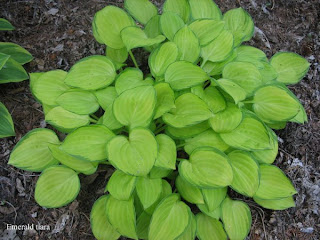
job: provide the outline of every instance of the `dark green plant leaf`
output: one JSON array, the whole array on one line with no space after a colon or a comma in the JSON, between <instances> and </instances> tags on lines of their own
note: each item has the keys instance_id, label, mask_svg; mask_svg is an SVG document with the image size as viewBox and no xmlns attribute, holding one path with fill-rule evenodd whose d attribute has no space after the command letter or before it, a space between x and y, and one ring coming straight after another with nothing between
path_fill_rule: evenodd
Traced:
<instances>
[{"instance_id":1,"label":"dark green plant leaf","mask_svg":"<svg viewBox=\"0 0 320 240\"><path fill-rule=\"evenodd\" d=\"M0 138L8 137L11 136L15 136L15 133L13 121L11 116L4 104L3 105L0 101Z\"/></svg>"},{"instance_id":2,"label":"dark green plant leaf","mask_svg":"<svg viewBox=\"0 0 320 240\"><path fill-rule=\"evenodd\" d=\"M20 46L16 44L9 42L0 42L0 51L2 54L6 54L10 56L11 58L17 62L22 65L29 62L33 59L32 55L26 50Z\"/></svg>"}]
</instances>

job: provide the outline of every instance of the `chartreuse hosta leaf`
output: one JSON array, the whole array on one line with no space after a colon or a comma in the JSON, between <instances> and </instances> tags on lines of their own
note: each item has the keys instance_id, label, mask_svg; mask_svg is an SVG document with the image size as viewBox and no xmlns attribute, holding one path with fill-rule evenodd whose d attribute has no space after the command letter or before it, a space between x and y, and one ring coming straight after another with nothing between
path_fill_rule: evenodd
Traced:
<instances>
[{"instance_id":1,"label":"chartreuse hosta leaf","mask_svg":"<svg viewBox=\"0 0 320 240\"><path fill-rule=\"evenodd\" d=\"M243 118L243 115L240 109L235 105L231 103L228 103L227 108L224 110L215 114L214 115L214 116L209 119L209 123L213 130L218 133L223 133L230 132L239 126Z\"/></svg>"},{"instance_id":2,"label":"chartreuse hosta leaf","mask_svg":"<svg viewBox=\"0 0 320 240\"><path fill-rule=\"evenodd\" d=\"M260 163L272 164L275 160L278 153L278 144L277 135L271 130L270 129L271 135L272 135L270 139L271 141L271 149L270 149L255 151L252 152L252 156Z\"/></svg>"},{"instance_id":3,"label":"chartreuse hosta leaf","mask_svg":"<svg viewBox=\"0 0 320 240\"><path fill-rule=\"evenodd\" d=\"M125 47L121 38L120 35L121 30L129 26L134 26L135 24L132 18L123 10L117 7L113 6L107 6L95 14L94 19L92 25L96 32L95 37L100 43L103 43L112 48L116 49L120 49Z\"/></svg>"},{"instance_id":4,"label":"chartreuse hosta leaf","mask_svg":"<svg viewBox=\"0 0 320 240\"><path fill-rule=\"evenodd\" d=\"M210 212L205 204L197 204L197 206L201 212L212 218L219 220L221 217L221 205L217 208L214 210Z\"/></svg>"},{"instance_id":5,"label":"chartreuse hosta leaf","mask_svg":"<svg viewBox=\"0 0 320 240\"><path fill-rule=\"evenodd\" d=\"M99 104L104 110L112 105L114 101L118 95L115 87L111 86L109 87L95 91L94 93L97 99Z\"/></svg>"},{"instance_id":6,"label":"chartreuse hosta leaf","mask_svg":"<svg viewBox=\"0 0 320 240\"><path fill-rule=\"evenodd\" d=\"M179 175L178 176L176 179L175 185L179 193L180 195L181 193L182 198L191 203L196 204L205 204L204 199L200 188L198 188L192 185L185 180Z\"/></svg>"},{"instance_id":7,"label":"chartreuse hosta leaf","mask_svg":"<svg viewBox=\"0 0 320 240\"><path fill-rule=\"evenodd\" d=\"M131 197L136 185L137 179L137 177L130 175L126 174L119 170L116 170L112 175L110 178L106 187L106 190L115 198L119 200L127 200Z\"/></svg>"},{"instance_id":8,"label":"chartreuse hosta leaf","mask_svg":"<svg viewBox=\"0 0 320 240\"><path fill-rule=\"evenodd\" d=\"M138 21L144 25L154 16L157 15L158 11L155 5L154 5L148 0L126 0L124 4L125 9L129 12L131 16L132 16Z\"/></svg>"},{"instance_id":9,"label":"chartreuse hosta leaf","mask_svg":"<svg viewBox=\"0 0 320 240\"><path fill-rule=\"evenodd\" d=\"M163 6L163 11L164 13L169 12L173 12L180 16L186 24L188 22L190 15L190 6L188 2L188 0L166 0Z\"/></svg>"},{"instance_id":10,"label":"chartreuse hosta leaf","mask_svg":"<svg viewBox=\"0 0 320 240\"><path fill-rule=\"evenodd\" d=\"M293 84L297 83L305 76L309 69L310 65L310 63L304 58L297 54L289 52L279 52L272 57L270 61L271 64L274 68L278 74L277 81L287 84Z\"/></svg>"},{"instance_id":11,"label":"chartreuse hosta leaf","mask_svg":"<svg viewBox=\"0 0 320 240\"><path fill-rule=\"evenodd\" d=\"M214 81L221 89L231 96L235 103L237 104L241 101L245 99L247 95L246 91L236 83L234 81L226 79L221 78L220 80Z\"/></svg>"},{"instance_id":12,"label":"chartreuse hosta leaf","mask_svg":"<svg viewBox=\"0 0 320 240\"><path fill-rule=\"evenodd\" d=\"M254 197L267 200L273 200L290 197L291 196L297 193L291 182L279 168L275 166L263 164L261 165L260 166L260 184L258 189Z\"/></svg>"},{"instance_id":13,"label":"chartreuse hosta leaf","mask_svg":"<svg viewBox=\"0 0 320 240\"><path fill-rule=\"evenodd\" d=\"M218 133L214 132L213 130L209 129L200 134L193 137L185 140L185 143L184 150L190 155L196 148L201 147L213 147L218 149L223 152L226 151L229 147L221 138Z\"/></svg>"},{"instance_id":14,"label":"chartreuse hosta leaf","mask_svg":"<svg viewBox=\"0 0 320 240\"><path fill-rule=\"evenodd\" d=\"M94 90L106 87L110 85L114 81L116 74L115 66L109 58L102 56L94 55L96 56L90 56L83 59L77 62L70 70L65 79L65 83L70 86L75 87L81 88L87 90Z\"/></svg>"},{"instance_id":15,"label":"chartreuse hosta leaf","mask_svg":"<svg viewBox=\"0 0 320 240\"><path fill-rule=\"evenodd\" d=\"M195 216L192 213L191 215L191 221L190 221L188 226L182 235L181 235L177 238L175 239L178 240L194 240L196 236L196 231L197 227L196 220Z\"/></svg>"},{"instance_id":16,"label":"chartreuse hosta leaf","mask_svg":"<svg viewBox=\"0 0 320 240\"><path fill-rule=\"evenodd\" d=\"M170 169L176 169L175 163L176 163L177 154L176 149L176 145L174 141L168 136L164 134L160 134L155 137L157 141L159 147L158 154L157 158L155 162L155 166Z\"/></svg>"},{"instance_id":17,"label":"chartreuse hosta leaf","mask_svg":"<svg viewBox=\"0 0 320 240\"><path fill-rule=\"evenodd\" d=\"M224 153L219 150L215 148L203 147L205 148L199 148L193 151L191 155L189 160L183 160L179 165L179 172L184 179L193 185L202 188L207 188L224 187L230 185L232 181L233 177L232 168L229 163L229 159Z\"/></svg>"},{"instance_id":18,"label":"chartreuse hosta leaf","mask_svg":"<svg viewBox=\"0 0 320 240\"><path fill-rule=\"evenodd\" d=\"M270 86L265 86L258 89L254 94L253 100L254 104L253 105L253 109L257 116L264 120L277 122L286 121L293 118L300 110L300 106L298 101L294 98L285 90L275 85L268 85Z\"/></svg>"},{"instance_id":19,"label":"chartreuse hosta leaf","mask_svg":"<svg viewBox=\"0 0 320 240\"><path fill-rule=\"evenodd\" d=\"M160 15L155 15L155 16L151 18L145 26L144 31L149 38L154 38L162 34L160 27ZM151 52L153 50L158 47L159 44L155 44L153 45L144 47L147 51Z\"/></svg>"},{"instance_id":20,"label":"chartreuse hosta leaf","mask_svg":"<svg viewBox=\"0 0 320 240\"><path fill-rule=\"evenodd\" d=\"M36 184L35 191L35 199L38 204L44 207L49 208L56 208L64 206L73 201L77 196L79 192L80 188L80 181L78 176L76 172L69 168L62 165L58 166L52 166L44 170L40 176Z\"/></svg>"},{"instance_id":21,"label":"chartreuse hosta leaf","mask_svg":"<svg viewBox=\"0 0 320 240\"><path fill-rule=\"evenodd\" d=\"M226 240L227 236L223 228L223 227L222 223L218 220L208 216L202 213L198 213L196 217L197 225L197 237L201 240L210 240L214 239L221 240Z\"/></svg>"},{"instance_id":22,"label":"chartreuse hosta leaf","mask_svg":"<svg viewBox=\"0 0 320 240\"><path fill-rule=\"evenodd\" d=\"M222 31L224 27L224 22L211 19L200 19L193 21L189 26L189 27L195 34L199 40L201 46L205 46L206 45L219 36Z\"/></svg>"},{"instance_id":23,"label":"chartreuse hosta leaf","mask_svg":"<svg viewBox=\"0 0 320 240\"><path fill-rule=\"evenodd\" d=\"M140 69L134 68L126 68L125 70L118 75L116 80L115 83L115 87L118 95L119 95L126 90L134 88L140 86L146 85L146 84L143 80L143 74Z\"/></svg>"},{"instance_id":24,"label":"chartreuse hosta leaf","mask_svg":"<svg viewBox=\"0 0 320 240\"><path fill-rule=\"evenodd\" d=\"M59 96L56 101L60 106L69 111L78 114L90 114L96 112L99 108L100 107L98 102L97 99L94 94L88 91L85 91L77 89L73 90L74 89L67 91Z\"/></svg>"},{"instance_id":25,"label":"chartreuse hosta leaf","mask_svg":"<svg viewBox=\"0 0 320 240\"><path fill-rule=\"evenodd\" d=\"M185 139L196 136L197 135L205 131L210 128L208 121L204 121L204 122L188 127L179 128L175 128L171 126L167 126L166 131L166 133L175 139Z\"/></svg>"},{"instance_id":26,"label":"chartreuse hosta leaf","mask_svg":"<svg viewBox=\"0 0 320 240\"><path fill-rule=\"evenodd\" d=\"M51 125L59 129L59 131L63 132L68 133L79 127L87 125L90 123L90 119L88 115L81 115L73 113L59 106L51 109L45 116L45 120Z\"/></svg>"},{"instance_id":27,"label":"chartreuse hosta leaf","mask_svg":"<svg viewBox=\"0 0 320 240\"><path fill-rule=\"evenodd\" d=\"M204 90L202 86L196 86L192 88L191 87L191 92L199 97L206 102L211 111L214 113L220 112L226 108L226 102L223 96L215 87L212 86L206 87Z\"/></svg>"},{"instance_id":28,"label":"chartreuse hosta leaf","mask_svg":"<svg viewBox=\"0 0 320 240\"><path fill-rule=\"evenodd\" d=\"M249 94L250 94L258 87L262 84L262 78L260 73L256 66L251 63L247 62L232 62L228 64L227 64L223 70L222 77L233 81L241 87Z\"/></svg>"},{"instance_id":29,"label":"chartreuse hosta leaf","mask_svg":"<svg viewBox=\"0 0 320 240\"><path fill-rule=\"evenodd\" d=\"M176 34L179 30L185 26L185 24L183 20L178 14L174 12L169 11L163 13L160 18L160 27L161 31L166 37L168 39L171 41L173 41Z\"/></svg>"},{"instance_id":30,"label":"chartreuse hosta leaf","mask_svg":"<svg viewBox=\"0 0 320 240\"><path fill-rule=\"evenodd\" d=\"M131 26L124 28L121 32L121 37L124 44L128 51L134 48L141 47L149 46L163 42L166 38L162 35L159 35L153 38L149 38L146 34L141 28L133 26Z\"/></svg>"},{"instance_id":31,"label":"chartreuse hosta leaf","mask_svg":"<svg viewBox=\"0 0 320 240\"><path fill-rule=\"evenodd\" d=\"M152 216L150 224L149 231L148 239L152 240L175 239L181 235L185 231L188 226L191 219L191 212L189 207L179 199L179 195L173 193L163 200L158 206Z\"/></svg>"},{"instance_id":32,"label":"chartreuse hosta leaf","mask_svg":"<svg viewBox=\"0 0 320 240\"><path fill-rule=\"evenodd\" d=\"M222 187L224 188L203 189L202 190L201 189L204 200L206 206L209 212L212 212L219 207L222 202L226 197L227 191L227 187Z\"/></svg>"},{"instance_id":33,"label":"chartreuse hosta leaf","mask_svg":"<svg viewBox=\"0 0 320 240\"><path fill-rule=\"evenodd\" d=\"M173 91L168 83L161 82L161 83L156 84L154 87L156 91L157 98L157 102L156 102L154 119L156 119L160 117L164 114L168 112L173 108L175 107L175 100L174 91Z\"/></svg>"},{"instance_id":34,"label":"chartreuse hosta leaf","mask_svg":"<svg viewBox=\"0 0 320 240\"><path fill-rule=\"evenodd\" d=\"M213 1L209 0L189 0L190 7L191 11L191 17L194 19L200 19L207 18L217 20L219 20L223 17L219 8Z\"/></svg>"},{"instance_id":35,"label":"chartreuse hosta leaf","mask_svg":"<svg viewBox=\"0 0 320 240\"><path fill-rule=\"evenodd\" d=\"M148 209L151 206L159 199L162 192L162 181L160 178L156 179L152 179L144 177L138 177L136 185L136 191L142 205L144 209Z\"/></svg>"},{"instance_id":36,"label":"chartreuse hosta leaf","mask_svg":"<svg viewBox=\"0 0 320 240\"><path fill-rule=\"evenodd\" d=\"M7 31L14 30L15 28L9 21L3 18L0 18L0 31Z\"/></svg>"},{"instance_id":37,"label":"chartreuse hosta leaf","mask_svg":"<svg viewBox=\"0 0 320 240\"><path fill-rule=\"evenodd\" d=\"M191 29L187 26L183 26L175 35L173 41L177 44L180 54L180 60L188 61L193 63L196 62L199 57L200 53L200 44L198 39Z\"/></svg>"},{"instance_id":38,"label":"chartreuse hosta leaf","mask_svg":"<svg viewBox=\"0 0 320 240\"><path fill-rule=\"evenodd\" d=\"M113 62L119 63L123 63L127 60L128 56L128 52L125 47L120 49L114 49L108 46L107 45L106 52L106 56L110 58Z\"/></svg>"},{"instance_id":39,"label":"chartreuse hosta leaf","mask_svg":"<svg viewBox=\"0 0 320 240\"><path fill-rule=\"evenodd\" d=\"M245 113L242 121L239 126L230 132L224 133L220 133L220 135L224 142L225 142L232 147L248 151L262 150L266 149L270 149L272 148L269 131L263 123L253 114Z\"/></svg>"},{"instance_id":40,"label":"chartreuse hosta leaf","mask_svg":"<svg viewBox=\"0 0 320 240\"><path fill-rule=\"evenodd\" d=\"M205 46L204 45L201 49L201 56L203 59L203 63L206 63L207 61L216 62L221 62L225 60L232 54L233 48L233 36L231 32L227 30L222 30L222 32L215 39Z\"/></svg>"},{"instance_id":41,"label":"chartreuse hosta leaf","mask_svg":"<svg viewBox=\"0 0 320 240\"><path fill-rule=\"evenodd\" d=\"M115 117L113 111L113 102L110 106L105 109L105 112L103 116L102 117L102 124L109 128L110 130L114 130L122 128L123 126Z\"/></svg>"},{"instance_id":42,"label":"chartreuse hosta leaf","mask_svg":"<svg viewBox=\"0 0 320 240\"><path fill-rule=\"evenodd\" d=\"M278 76L278 74L273 66L268 62L262 62L263 67L260 69L259 70L262 77L262 79L263 83L267 83L274 82Z\"/></svg>"},{"instance_id":43,"label":"chartreuse hosta leaf","mask_svg":"<svg viewBox=\"0 0 320 240\"><path fill-rule=\"evenodd\" d=\"M172 42L166 42L152 52L149 58L149 66L151 70L152 75L155 77L159 77L163 76L168 66L177 60L179 53L179 52L178 48L176 44Z\"/></svg>"},{"instance_id":44,"label":"chartreuse hosta leaf","mask_svg":"<svg viewBox=\"0 0 320 240\"><path fill-rule=\"evenodd\" d=\"M9 55L11 58L17 62L22 65L29 62L33 59L32 55L26 50L20 46L16 44L9 42L0 42L0 51L1 53Z\"/></svg>"},{"instance_id":45,"label":"chartreuse hosta leaf","mask_svg":"<svg viewBox=\"0 0 320 240\"><path fill-rule=\"evenodd\" d=\"M154 166L151 170L149 174L149 177L153 179L159 178L163 178L168 177L169 174L170 176L170 172L171 174L173 170L159 167Z\"/></svg>"},{"instance_id":46,"label":"chartreuse hosta leaf","mask_svg":"<svg viewBox=\"0 0 320 240\"><path fill-rule=\"evenodd\" d=\"M172 109L170 112L163 115L163 120L169 125L178 128L182 128L194 125L204 121L210 118L213 114L209 109L205 102L192 93L187 93L182 95L176 99L175 104L176 108Z\"/></svg>"},{"instance_id":47,"label":"chartreuse hosta leaf","mask_svg":"<svg viewBox=\"0 0 320 240\"><path fill-rule=\"evenodd\" d=\"M91 228L94 235L98 240L117 240L120 236L120 235L110 223L107 217L106 208L109 196L108 195L104 195L95 201L90 214L90 218Z\"/></svg>"},{"instance_id":48,"label":"chartreuse hosta leaf","mask_svg":"<svg viewBox=\"0 0 320 240\"><path fill-rule=\"evenodd\" d=\"M235 61L246 62L250 62L252 63L260 69L263 68L265 62L266 64L268 60L265 53L261 50L252 46L242 45L235 49L237 56L235 60Z\"/></svg>"},{"instance_id":49,"label":"chartreuse hosta leaf","mask_svg":"<svg viewBox=\"0 0 320 240\"><path fill-rule=\"evenodd\" d=\"M152 119L156 103L156 94L155 89L151 86L143 86L130 89L124 92L118 97L115 100L113 106L113 112L117 120L123 125L128 126L132 129L136 127L147 127Z\"/></svg>"},{"instance_id":50,"label":"chartreuse hosta leaf","mask_svg":"<svg viewBox=\"0 0 320 240\"><path fill-rule=\"evenodd\" d=\"M128 200L118 200L111 196L107 199L106 208L107 217L109 221L116 231L120 233L121 235L134 239L138 239L136 228L136 214L134 206L134 201L132 197Z\"/></svg>"},{"instance_id":51,"label":"chartreuse hosta leaf","mask_svg":"<svg viewBox=\"0 0 320 240\"><path fill-rule=\"evenodd\" d=\"M15 133L13 121L11 116L6 107L0 102L0 138L8 137L11 136L15 136Z\"/></svg>"},{"instance_id":52,"label":"chartreuse hosta leaf","mask_svg":"<svg viewBox=\"0 0 320 240\"><path fill-rule=\"evenodd\" d=\"M159 204L163 199L172 194L172 190L171 186L167 181L162 179L162 191L159 198L158 198L154 204L147 209L145 210L148 214L152 215ZM140 199L139 200L140 202Z\"/></svg>"},{"instance_id":53,"label":"chartreuse hosta leaf","mask_svg":"<svg viewBox=\"0 0 320 240\"><path fill-rule=\"evenodd\" d=\"M9 164L22 169L35 172L40 172L50 166L59 164L58 162L52 155L48 147L51 143L54 144L59 144L60 142L56 134L52 130L46 129L36 129L31 131L20 140L13 150L10 156Z\"/></svg>"},{"instance_id":54,"label":"chartreuse hosta leaf","mask_svg":"<svg viewBox=\"0 0 320 240\"><path fill-rule=\"evenodd\" d=\"M48 146L50 150L53 157L64 165L78 172L85 173L83 174L89 175L93 174L97 169L97 164L92 163L79 158L74 157L64 151L60 149L59 145L53 144L51 144Z\"/></svg>"},{"instance_id":55,"label":"chartreuse hosta leaf","mask_svg":"<svg viewBox=\"0 0 320 240\"><path fill-rule=\"evenodd\" d=\"M303 124L304 123L308 122L308 117L304 108L303 105L299 102L300 111L298 113L294 118L290 119L290 122L294 122Z\"/></svg>"},{"instance_id":56,"label":"chartreuse hosta leaf","mask_svg":"<svg viewBox=\"0 0 320 240\"><path fill-rule=\"evenodd\" d=\"M150 222L152 215L144 211L137 217L137 224L136 228L137 230L137 234L140 240L141 239L148 239L148 233Z\"/></svg>"},{"instance_id":57,"label":"chartreuse hosta leaf","mask_svg":"<svg viewBox=\"0 0 320 240\"><path fill-rule=\"evenodd\" d=\"M155 138L153 134L150 130L142 128L136 128L130 131L128 140L125 136L118 136L113 138L108 144L107 149L110 161L114 167L128 174L136 176L144 176L148 174L152 168L154 164L157 157L158 149L157 143Z\"/></svg>"},{"instance_id":58,"label":"chartreuse hosta leaf","mask_svg":"<svg viewBox=\"0 0 320 240\"><path fill-rule=\"evenodd\" d=\"M253 198L256 203L265 208L275 210L284 210L293 207L295 207L295 202L292 196L288 197L279 199L271 200L260 199L256 197Z\"/></svg>"},{"instance_id":59,"label":"chartreuse hosta leaf","mask_svg":"<svg viewBox=\"0 0 320 240\"><path fill-rule=\"evenodd\" d=\"M252 219L250 209L247 204L241 201L234 201L227 197L222 204L222 219L225 231L230 239L240 240L245 239L249 232L251 227Z\"/></svg>"},{"instance_id":60,"label":"chartreuse hosta leaf","mask_svg":"<svg viewBox=\"0 0 320 240\"><path fill-rule=\"evenodd\" d=\"M234 36L234 44L235 46L239 46L243 41L247 41L250 40L253 35L254 31L254 25L253 21L251 17L246 11L241 8L236 8L238 9L233 9L228 11L224 14L223 18L224 22L225 20L226 28L230 30Z\"/></svg>"},{"instance_id":61,"label":"chartreuse hosta leaf","mask_svg":"<svg viewBox=\"0 0 320 240\"><path fill-rule=\"evenodd\" d=\"M233 173L234 177L231 186L234 190L244 195L251 197L255 194L259 186L259 166L249 153L244 151L236 150L229 153L228 156L231 162L233 169Z\"/></svg>"},{"instance_id":62,"label":"chartreuse hosta leaf","mask_svg":"<svg viewBox=\"0 0 320 240\"><path fill-rule=\"evenodd\" d=\"M209 78L207 75L200 67L193 64L189 62L183 61L179 61L170 65L167 69L165 75L165 81L169 83L173 90L183 90L202 83Z\"/></svg>"},{"instance_id":63,"label":"chartreuse hosta leaf","mask_svg":"<svg viewBox=\"0 0 320 240\"><path fill-rule=\"evenodd\" d=\"M67 72L60 70L52 70L54 71L50 71L43 74L37 78L32 79L30 83L31 90L33 94L42 104L51 105L57 105L56 99L62 94L70 88L64 83L65 76L66 77L67 76Z\"/></svg>"},{"instance_id":64,"label":"chartreuse hosta leaf","mask_svg":"<svg viewBox=\"0 0 320 240\"><path fill-rule=\"evenodd\" d=\"M100 161L105 160L107 157L106 146L109 141L114 137L114 134L106 127L102 125L91 125L89 126L85 126L77 129L68 135L61 146L62 150L63 150L73 156L78 157L91 162Z\"/></svg>"}]
</instances>

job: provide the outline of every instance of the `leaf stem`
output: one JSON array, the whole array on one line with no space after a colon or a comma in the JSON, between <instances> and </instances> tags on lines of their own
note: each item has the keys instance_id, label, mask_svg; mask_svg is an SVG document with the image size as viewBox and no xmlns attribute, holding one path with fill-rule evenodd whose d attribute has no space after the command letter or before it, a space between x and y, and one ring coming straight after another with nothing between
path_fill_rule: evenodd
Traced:
<instances>
[{"instance_id":1,"label":"leaf stem","mask_svg":"<svg viewBox=\"0 0 320 240\"><path fill-rule=\"evenodd\" d=\"M157 135L158 134L166 128L166 125L164 125L155 130L154 134Z\"/></svg>"},{"instance_id":2,"label":"leaf stem","mask_svg":"<svg viewBox=\"0 0 320 240\"><path fill-rule=\"evenodd\" d=\"M99 117L95 116L97 115L92 114L89 116L96 120L99 120Z\"/></svg>"},{"instance_id":3,"label":"leaf stem","mask_svg":"<svg viewBox=\"0 0 320 240\"><path fill-rule=\"evenodd\" d=\"M99 122L98 121L90 117L89 118L90 122L95 123Z\"/></svg>"},{"instance_id":4,"label":"leaf stem","mask_svg":"<svg viewBox=\"0 0 320 240\"><path fill-rule=\"evenodd\" d=\"M139 67L135 58L131 50L128 51L131 58L135 66L135 67L139 69Z\"/></svg>"},{"instance_id":5,"label":"leaf stem","mask_svg":"<svg viewBox=\"0 0 320 240\"><path fill-rule=\"evenodd\" d=\"M186 143L182 143L176 146L177 149L184 147L186 144Z\"/></svg>"},{"instance_id":6,"label":"leaf stem","mask_svg":"<svg viewBox=\"0 0 320 240\"><path fill-rule=\"evenodd\" d=\"M208 60L203 60L203 61L200 67L203 68L207 61Z\"/></svg>"}]
</instances>

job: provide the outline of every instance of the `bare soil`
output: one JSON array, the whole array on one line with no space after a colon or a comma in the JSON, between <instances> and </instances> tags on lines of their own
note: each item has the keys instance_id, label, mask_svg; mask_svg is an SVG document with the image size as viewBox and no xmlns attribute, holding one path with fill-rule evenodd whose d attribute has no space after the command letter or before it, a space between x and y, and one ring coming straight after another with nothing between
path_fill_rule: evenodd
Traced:
<instances>
[{"instance_id":1,"label":"bare soil","mask_svg":"<svg viewBox=\"0 0 320 240\"><path fill-rule=\"evenodd\" d=\"M248 239L299 239L303 240L320 239L319 205L320 201L320 97L319 89L320 55L320 0L216 0L222 11L241 6L251 14L257 27L255 36L248 44L264 50L270 58L276 51L293 51L307 58L311 64L310 72L300 83L290 88L302 102L308 114L309 122L303 125L291 123L283 130L278 132L280 147L276 163L292 180L298 192L295 196L296 207L283 211L274 211L263 209L252 201L245 199L252 209L253 225ZM5 84L0 86L0 101L4 103L12 114L16 130L16 136L0 140L0 239L94 239L90 227L89 216L92 204L101 195L112 170L107 168L100 168L96 174L81 178L82 189L77 199L66 207L55 209L46 209L37 205L33 196L35 184L39 174L23 171L7 165L10 152L22 136L32 129L46 126L41 106L30 93L28 80L20 83ZM25 66L28 72L37 72L58 69L69 70L72 65L81 58L95 54L104 54L104 48L93 39L91 28L91 22L95 12L109 4L122 6L124 1L86 0L0 0L0 16L10 20L15 27L16 31L0 33L0 41L10 41L21 45L32 53L34 60ZM49 226L51 230L23 231L8 234L5 230L7 224L31 224ZM146 55L138 50L138 62L146 67ZM158 0L156 4L160 7L164 1Z\"/></svg>"}]
</instances>

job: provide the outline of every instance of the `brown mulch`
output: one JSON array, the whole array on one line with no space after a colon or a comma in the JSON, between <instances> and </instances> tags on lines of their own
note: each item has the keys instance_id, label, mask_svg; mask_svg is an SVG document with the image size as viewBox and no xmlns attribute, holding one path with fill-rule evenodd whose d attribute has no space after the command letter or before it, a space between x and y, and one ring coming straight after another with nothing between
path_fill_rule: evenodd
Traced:
<instances>
[{"instance_id":1,"label":"brown mulch","mask_svg":"<svg viewBox=\"0 0 320 240\"><path fill-rule=\"evenodd\" d=\"M283 130L277 132L279 139L279 153L276 163L292 180L298 192L295 198L297 207L282 211L273 211L260 208L253 202L248 202L252 208L253 223L249 239L299 239L303 240L320 239L319 209L320 197L320 108L319 76L320 68L319 62L320 56L320 0L216 0L222 11L241 6L251 14L258 29L254 38L248 43L265 51L269 57L279 51L293 51L307 58L311 64L310 72L300 83L290 88L302 102L308 114L309 122L303 125L291 123ZM89 216L92 204L103 192L110 169L101 167L95 175L81 178L82 188L77 200L65 207L57 209L44 209L36 204L33 197L34 189L38 174L22 171L6 164L12 149L22 136L32 129L46 126L41 106L35 100L29 90L28 81L18 83L0 85L0 101L6 105L13 117L17 136L0 140L0 240L7 224L32 224L49 225L51 230L25 231L17 231L16 239L94 239L90 229ZM95 54L104 54L104 47L97 43L92 36L91 23L94 13L108 4L122 6L124 1L86 0L0 0L0 16L10 20L17 30L10 32L0 32L0 41L8 41L20 44L32 53L35 60L25 66L28 72L36 72L57 69L69 70L72 65L81 58ZM146 58L139 50L138 62L145 62ZM159 0L155 2L159 6L164 2Z\"/></svg>"}]
</instances>

